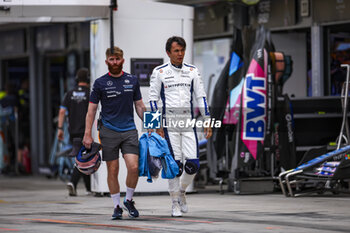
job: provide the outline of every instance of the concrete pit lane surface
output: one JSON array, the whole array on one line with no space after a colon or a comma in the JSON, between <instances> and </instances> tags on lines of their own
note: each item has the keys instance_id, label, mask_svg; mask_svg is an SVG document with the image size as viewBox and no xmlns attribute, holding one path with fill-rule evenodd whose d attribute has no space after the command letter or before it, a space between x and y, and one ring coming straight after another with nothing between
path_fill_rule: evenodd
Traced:
<instances>
[{"instance_id":1,"label":"concrete pit lane surface","mask_svg":"<svg viewBox=\"0 0 350 233\"><path fill-rule=\"evenodd\" d=\"M78 196L74 197L69 196L65 185L62 181L38 176L18 177L12 177L0 176L0 232L43 232L48 233L71 232L159 232L190 233L194 232L209 233L217 232L244 233L260 232L303 233L313 233L350 232L350 195L316 195L293 198L287 198L280 193L255 195L235 195L227 192L221 196L219 192L219 186L209 186L204 189L197 189L196 193L186 195L189 208L189 212L178 218L174 218L170 216L171 201L169 195L134 195L135 204L140 213L140 217L135 219L129 218L125 210L122 220L110 220L113 211L112 200L108 197L97 197L85 194L83 182L79 183Z\"/></svg>"}]
</instances>

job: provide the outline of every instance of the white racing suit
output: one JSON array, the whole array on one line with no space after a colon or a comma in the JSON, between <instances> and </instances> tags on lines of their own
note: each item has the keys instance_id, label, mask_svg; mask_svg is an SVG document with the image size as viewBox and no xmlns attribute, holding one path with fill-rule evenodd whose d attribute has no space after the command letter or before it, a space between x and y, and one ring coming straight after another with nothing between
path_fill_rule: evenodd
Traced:
<instances>
[{"instance_id":1,"label":"white racing suit","mask_svg":"<svg viewBox=\"0 0 350 233\"><path fill-rule=\"evenodd\" d=\"M169 62L157 67L153 71L150 82L149 96L151 111L162 111L163 123L165 122L166 126L163 124L165 139L167 140L170 151L179 165L180 172L178 176L181 176L181 185L178 177L169 181L169 194L176 197L180 190L185 191L187 187L192 181L199 168L199 153L196 129L186 124L193 119L193 99L194 97L204 119L210 118L206 95L201 77L198 70L195 66L184 63L181 68L177 68ZM181 126L180 121L183 121L185 124ZM161 104L157 101L161 100ZM163 107L158 108L159 105Z\"/></svg>"}]
</instances>

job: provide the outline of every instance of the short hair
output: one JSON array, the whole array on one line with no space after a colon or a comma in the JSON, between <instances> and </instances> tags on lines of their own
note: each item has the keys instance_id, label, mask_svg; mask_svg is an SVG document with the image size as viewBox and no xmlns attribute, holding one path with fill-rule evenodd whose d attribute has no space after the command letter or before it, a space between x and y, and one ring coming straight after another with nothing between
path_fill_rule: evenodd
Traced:
<instances>
[{"instance_id":1,"label":"short hair","mask_svg":"<svg viewBox=\"0 0 350 233\"><path fill-rule=\"evenodd\" d=\"M166 43L166 51L170 52L171 48L173 42L176 42L177 43L185 49L186 49L186 44L185 40L181 37L175 36L173 36L169 38Z\"/></svg>"},{"instance_id":2,"label":"short hair","mask_svg":"<svg viewBox=\"0 0 350 233\"><path fill-rule=\"evenodd\" d=\"M86 68L81 68L77 71L76 76L76 82L79 83L81 82L88 83L90 82L90 73L88 69Z\"/></svg>"},{"instance_id":3,"label":"short hair","mask_svg":"<svg viewBox=\"0 0 350 233\"><path fill-rule=\"evenodd\" d=\"M117 56L119 56L123 58L123 50L116 46L114 46L113 49L113 55L111 49L112 48L107 48L106 53L106 58L107 58L114 55Z\"/></svg>"}]
</instances>

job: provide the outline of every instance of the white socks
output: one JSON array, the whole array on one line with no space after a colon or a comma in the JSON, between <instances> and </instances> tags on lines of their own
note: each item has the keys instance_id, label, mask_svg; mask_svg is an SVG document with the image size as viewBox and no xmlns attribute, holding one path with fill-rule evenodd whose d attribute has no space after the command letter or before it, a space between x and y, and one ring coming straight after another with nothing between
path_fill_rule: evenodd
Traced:
<instances>
[{"instance_id":1,"label":"white socks","mask_svg":"<svg viewBox=\"0 0 350 233\"><path fill-rule=\"evenodd\" d=\"M120 191L119 193L113 194L111 194L112 202L113 200L114 208L115 208L119 205L120 207ZM127 187L126 195L125 198L126 200L130 200L130 201L132 200L135 189Z\"/></svg>"},{"instance_id":2,"label":"white socks","mask_svg":"<svg viewBox=\"0 0 350 233\"><path fill-rule=\"evenodd\" d=\"M115 193L117 194L111 194L112 202L113 200L114 208L115 208L119 205L120 207L120 193Z\"/></svg>"},{"instance_id":3,"label":"white socks","mask_svg":"<svg viewBox=\"0 0 350 233\"><path fill-rule=\"evenodd\" d=\"M126 196L125 198L127 198L125 199L131 201L132 200L135 189L127 187Z\"/></svg>"}]
</instances>

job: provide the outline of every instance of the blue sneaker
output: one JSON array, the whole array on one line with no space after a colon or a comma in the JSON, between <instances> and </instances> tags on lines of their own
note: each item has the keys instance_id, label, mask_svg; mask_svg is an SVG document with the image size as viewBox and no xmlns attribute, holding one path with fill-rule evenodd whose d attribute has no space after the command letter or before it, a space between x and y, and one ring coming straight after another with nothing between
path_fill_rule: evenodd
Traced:
<instances>
[{"instance_id":1,"label":"blue sneaker","mask_svg":"<svg viewBox=\"0 0 350 233\"><path fill-rule=\"evenodd\" d=\"M137 209L135 208L134 204L135 204L133 200L128 200L124 199L123 206L124 209L128 211L129 215L129 217L133 217L134 218L139 217L139 213Z\"/></svg>"},{"instance_id":2,"label":"blue sneaker","mask_svg":"<svg viewBox=\"0 0 350 233\"><path fill-rule=\"evenodd\" d=\"M111 219L114 220L118 219L122 219L122 215L123 211L122 208L120 208L119 204L115 209L114 207L114 212Z\"/></svg>"}]
</instances>

